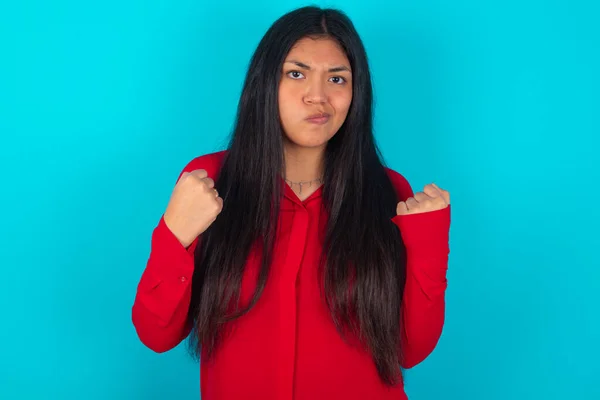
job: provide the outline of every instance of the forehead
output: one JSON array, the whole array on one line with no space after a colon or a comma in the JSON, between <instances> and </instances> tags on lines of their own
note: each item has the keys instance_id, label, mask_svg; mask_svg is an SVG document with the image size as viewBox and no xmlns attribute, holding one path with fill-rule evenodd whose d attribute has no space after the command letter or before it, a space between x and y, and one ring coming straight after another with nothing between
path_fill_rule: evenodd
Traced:
<instances>
[{"instance_id":1,"label":"forehead","mask_svg":"<svg viewBox=\"0 0 600 400\"><path fill-rule=\"evenodd\" d=\"M349 64L348 58L342 48L336 41L329 38L319 38L315 39L311 38L304 38L296 42L288 54L287 59L293 59L313 65L332 65Z\"/></svg>"}]
</instances>

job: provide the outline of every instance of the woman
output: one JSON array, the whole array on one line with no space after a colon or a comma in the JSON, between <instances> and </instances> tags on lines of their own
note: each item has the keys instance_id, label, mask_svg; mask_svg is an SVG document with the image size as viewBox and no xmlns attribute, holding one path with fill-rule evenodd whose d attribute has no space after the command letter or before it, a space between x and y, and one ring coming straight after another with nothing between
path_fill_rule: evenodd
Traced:
<instances>
[{"instance_id":1,"label":"woman","mask_svg":"<svg viewBox=\"0 0 600 400\"><path fill-rule=\"evenodd\" d=\"M435 347L443 327L450 218L449 193L432 183L415 195L405 177L382 165L372 132L372 90L366 54L361 41L350 20L339 11L307 7L290 12L275 22L261 41L251 61L240 101L235 128L228 150L195 157L180 174L166 210L153 233L151 253L137 290L131 317L141 341L155 352L169 351L190 334L190 347L201 359L201 399L406 399L401 372L421 362Z\"/></svg>"}]
</instances>

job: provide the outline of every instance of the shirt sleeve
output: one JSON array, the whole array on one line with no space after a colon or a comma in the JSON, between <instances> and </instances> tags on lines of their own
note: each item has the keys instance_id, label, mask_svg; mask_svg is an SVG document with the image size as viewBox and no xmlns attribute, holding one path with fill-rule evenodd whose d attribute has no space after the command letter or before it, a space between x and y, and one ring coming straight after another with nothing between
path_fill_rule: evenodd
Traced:
<instances>
[{"instance_id":1,"label":"shirt sleeve","mask_svg":"<svg viewBox=\"0 0 600 400\"><path fill-rule=\"evenodd\" d=\"M411 368L423 361L434 349L438 342L442 332L445 316L445 294L447 286L447 279L446 274L448 269L450 216L451 205L443 209L424 213L394 216L392 220L398 227L406 247L407 256L406 277L401 313L402 322L400 363L403 368ZM413 196L413 192L406 181L401 195L403 199Z\"/></svg>"},{"instance_id":2,"label":"shirt sleeve","mask_svg":"<svg viewBox=\"0 0 600 400\"><path fill-rule=\"evenodd\" d=\"M137 287L137 291L132 309L132 320L139 338L148 347L157 352L165 352L177 346L191 332L191 327L187 322L187 315L191 297L191 286L194 267L194 250L197 244L198 238L186 249L173 234L165 223L163 214L152 234L150 255Z\"/></svg>"}]
</instances>

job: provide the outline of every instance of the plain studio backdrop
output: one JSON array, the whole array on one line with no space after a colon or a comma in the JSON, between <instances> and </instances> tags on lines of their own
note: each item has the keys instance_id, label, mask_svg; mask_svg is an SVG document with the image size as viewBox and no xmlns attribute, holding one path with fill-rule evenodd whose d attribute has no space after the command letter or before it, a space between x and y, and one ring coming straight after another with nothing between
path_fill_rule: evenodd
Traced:
<instances>
[{"instance_id":1,"label":"plain studio backdrop","mask_svg":"<svg viewBox=\"0 0 600 400\"><path fill-rule=\"evenodd\" d=\"M131 322L131 304L149 253L151 233L166 206L178 173L194 156L222 149L228 139L249 58L268 26L283 13L308 3L297 1L214 2L181 0L106 0L101 2L20 0L0 4L0 154L2 217L0 265L0 399L193 399L199 396L199 366L187 355L184 343L169 353L155 354L140 343ZM406 176L417 192L432 181L451 192L453 207L447 299L447 320L440 342L429 358L406 374L407 393L413 400L600 399L600 304L599 219L600 143L600 6L596 0L420 1L371 1L314 2L342 8L353 20L365 43L373 70L376 137L390 166Z\"/></svg>"}]
</instances>

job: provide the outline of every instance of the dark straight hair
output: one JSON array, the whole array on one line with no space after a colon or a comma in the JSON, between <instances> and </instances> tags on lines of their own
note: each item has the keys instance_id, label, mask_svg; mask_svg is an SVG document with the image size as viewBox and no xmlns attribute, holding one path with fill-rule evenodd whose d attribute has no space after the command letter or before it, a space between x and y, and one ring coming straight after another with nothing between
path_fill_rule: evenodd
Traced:
<instances>
[{"instance_id":1,"label":"dark straight hair","mask_svg":"<svg viewBox=\"0 0 600 400\"><path fill-rule=\"evenodd\" d=\"M191 302L188 317L192 327L190 347L196 356L211 356L217 348L228 322L245 314L258 300L265 287L272 258L283 186L281 178L285 168L282 138L284 134L279 117L278 88L285 57L297 41L306 37L334 39L345 52L350 62L353 76L353 99L346 119L338 131L328 142L325 153L323 204L329 216L320 266L322 290L333 320L343 338L350 334L359 339L371 354L381 378L387 384L395 384L402 373L400 368L401 304L405 280L406 252L398 230L391 220L396 211L397 195L389 179L373 136L372 115L373 94L367 56L362 42L350 19L341 10L304 7L283 15L266 32L251 59L238 107L235 125L225 158L215 185L224 201L222 212L212 225L201 235L196 250ZM251 249L255 244L259 248L262 259L255 292L249 304L240 305L240 290L245 264Z\"/></svg>"}]
</instances>

